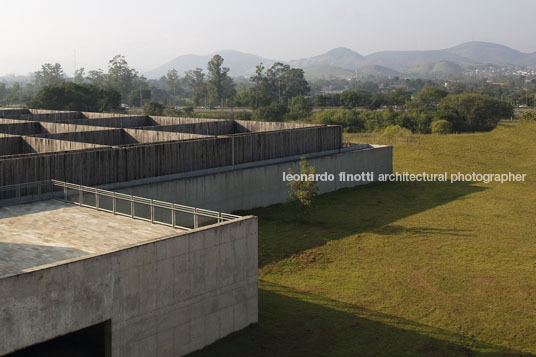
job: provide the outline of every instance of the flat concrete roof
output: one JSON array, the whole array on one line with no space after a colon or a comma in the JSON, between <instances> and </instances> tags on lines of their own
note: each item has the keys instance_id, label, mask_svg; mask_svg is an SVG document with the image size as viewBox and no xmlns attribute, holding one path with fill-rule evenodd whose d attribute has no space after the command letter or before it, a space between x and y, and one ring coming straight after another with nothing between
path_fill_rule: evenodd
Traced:
<instances>
[{"instance_id":1,"label":"flat concrete roof","mask_svg":"<svg viewBox=\"0 0 536 357\"><path fill-rule=\"evenodd\" d=\"M56 200L48 200L5 207L0 207L0 278L40 266L87 255L103 253L162 237L178 234L182 231L165 226L115 215L89 208L80 207L73 204Z\"/></svg>"}]
</instances>

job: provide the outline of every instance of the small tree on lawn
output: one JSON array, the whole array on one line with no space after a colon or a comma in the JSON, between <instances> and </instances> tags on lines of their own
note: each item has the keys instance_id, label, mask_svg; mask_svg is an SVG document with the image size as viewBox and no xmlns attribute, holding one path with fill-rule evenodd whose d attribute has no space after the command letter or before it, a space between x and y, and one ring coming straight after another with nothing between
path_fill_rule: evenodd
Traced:
<instances>
[{"instance_id":1,"label":"small tree on lawn","mask_svg":"<svg viewBox=\"0 0 536 357\"><path fill-rule=\"evenodd\" d=\"M289 182L289 195L300 207L300 211L304 216L308 214L313 205L318 193L318 188L315 180L299 179L301 180L294 180ZM308 164L306 159L303 156L300 161L300 176L306 175L306 177L314 177L316 173L316 170L314 166ZM290 174L293 174L292 170L288 170Z\"/></svg>"}]
</instances>

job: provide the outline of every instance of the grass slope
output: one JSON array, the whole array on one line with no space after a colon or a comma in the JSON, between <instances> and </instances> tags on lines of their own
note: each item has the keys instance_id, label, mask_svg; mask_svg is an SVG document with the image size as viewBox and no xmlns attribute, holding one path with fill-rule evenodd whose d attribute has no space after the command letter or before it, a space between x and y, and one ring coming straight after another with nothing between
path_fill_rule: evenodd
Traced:
<instances>
[{"instance_id":1,"label":"grass slope","mask_svg":"<svg viewBox=\"0 0 536 357\"><path fill-rule=\"evenodd\" d=\"M423 135L417 144L395 146L395 170L399 172L500 173L527 173L526 183L377 183L321 195L309 223L299 223L293 206L285 203L248 212L259 216L260 304L260 322L196 353L195 356L370 356L374 355L457 356L536 355L536 234L534 212L536 205L536 123L501 123L496 130L486 133L441 136ZM349 135L345 140L358 140Z\"/></svg>"}]
</instances>

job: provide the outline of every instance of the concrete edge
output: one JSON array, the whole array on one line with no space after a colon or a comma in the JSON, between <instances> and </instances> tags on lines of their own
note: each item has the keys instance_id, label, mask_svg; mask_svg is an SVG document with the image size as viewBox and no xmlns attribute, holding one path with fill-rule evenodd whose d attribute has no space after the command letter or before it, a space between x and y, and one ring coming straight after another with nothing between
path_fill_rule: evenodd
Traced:
<instances>
[{"instance_id":1,"label":"concrete edge","mask_svg":"<svg viewBox=\"0 0 536 357\"><path fill-rule=\"evenodd\" d=\"M26 274L38 271L50 269L63 265L68 265L68 264L97 257L109 255L117 252L151 244L157 242L180 237L226 225L254 219L252 220L258 220L258 216L249 215L248 216L244 216L229 221L217 223L201 227L187 231L182 231L178 234L167 235L141 242L142 243L126 245L122 247L113 249L100 253L94 253L82 256L64 260L62 260L52 263L29 268L21 272L0 276L0 280L14 278Z\"/></svg>"},{"instance_id":2,"label":"concrete edge","mask_svg":"<svg viewBox=\"0 0 536 357\"><path fill-rule=\"evenodd\" d=\"M379 150L387 148L392 148L392 146L386 145L359 144L359 145L334 150L290 156L282 158L258 161L235 165L224 166L213 168L168 175L159 176L148 178L102 185L96 187L100 189L113 190L150 184L159 183L183 179L210 175L245 169L273 165L282 163L299 161L303 156L307 159L317 158L335 155L341 153L357 151Z\"/></svg>"}]
</instances>

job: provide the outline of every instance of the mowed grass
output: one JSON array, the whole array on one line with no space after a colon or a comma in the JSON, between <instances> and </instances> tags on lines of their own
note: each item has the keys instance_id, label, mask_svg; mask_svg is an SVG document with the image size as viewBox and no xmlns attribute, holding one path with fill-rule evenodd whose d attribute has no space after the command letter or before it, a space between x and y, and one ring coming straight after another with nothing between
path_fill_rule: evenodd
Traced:
<instances>
[{"instance_id":1,"label":"mowed grass","mask_svg":"<svg viewBox=\"0 0 536 357\"><path fill-rule=\"evenodd\" d=\"M259 305L259 324L232 335L196 353L200 356L386 356L413 355L417 356L530 355L536 353L536 124L503 122L493 132L442 136L422 135L419 143L396 146L394 152L394 169L399 172L526 173L526 182L492 183L377 183L321 195L308 223L302 223L293 204L282 204L247 212L259 216ZM357 135L347 135L346 140L360 141Z\"/></svg>"}]
</instances>

